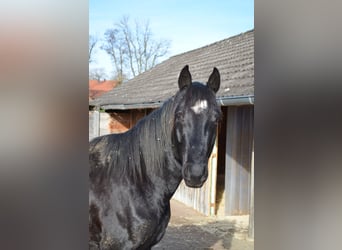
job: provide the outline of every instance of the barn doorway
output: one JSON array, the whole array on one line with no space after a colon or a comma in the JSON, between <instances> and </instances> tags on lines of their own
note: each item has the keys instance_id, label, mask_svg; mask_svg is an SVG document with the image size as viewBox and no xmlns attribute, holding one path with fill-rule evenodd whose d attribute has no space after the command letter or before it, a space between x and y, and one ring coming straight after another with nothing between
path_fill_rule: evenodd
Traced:
<instances>
[{"instance_id":1,"label":"barn doorway","mask_svg":"<svg viewBox=\"0 0 342 250\"><path fill-rule=\"evenodd\" d=\"M226 135L227 113L227 107L223 106L221 108L223 116L218 128L218 152L217 169L216 192L216 193L215 215L220 216L224 216L224 208L225 200L224 202L225 192L225 163L226 141Z\"/></svg>"},{"instance_id":2,"label":"barn doorway","mask_svg":"<svg viewBox=\"0 0 342 250\"><path fill-rule=\"evenodd\" d=\"M223 115L223 117L218 129L218 156L217 169L216 192L215 215L219 216L240 215L245 215L249 214L251 190L251 160L254 132L254 106L250 105L244 106L235 106L221 107Z\"/></svg>"}]
</instances>

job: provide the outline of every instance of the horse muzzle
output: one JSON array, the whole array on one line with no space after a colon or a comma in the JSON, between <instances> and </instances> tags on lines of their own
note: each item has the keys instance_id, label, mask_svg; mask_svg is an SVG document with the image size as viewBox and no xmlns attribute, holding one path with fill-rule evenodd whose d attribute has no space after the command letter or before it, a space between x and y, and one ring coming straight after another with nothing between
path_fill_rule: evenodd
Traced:
<instances>
[{"instance_id":1,"label":"horse muzzle","mask_svg":"<svg viewBox=\"0 0 342 250\"><path fill-rule=\"evenodd\" d=\"M198 188L202 187L208 176L207 165L207 164L190 163L186 163L184 167L183 168L182 174L186 185L193 188Z\"/></svg>"}]
</instances>

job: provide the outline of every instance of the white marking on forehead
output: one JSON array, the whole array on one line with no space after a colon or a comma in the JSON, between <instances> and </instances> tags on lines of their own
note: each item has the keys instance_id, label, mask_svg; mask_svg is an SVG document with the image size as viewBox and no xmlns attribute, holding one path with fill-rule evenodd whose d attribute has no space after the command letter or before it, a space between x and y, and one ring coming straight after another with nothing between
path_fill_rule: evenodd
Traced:
<instances>
[{"instance_id":1,"label":"white marking on forehead","mask_svg":"<svg viewBox=\"0 0 342 250\"><path fill-rule=\"evenodd\" d=\"M198 100L195 104L195 105L190 108L195 112L193 113L199 114L206 109L207 109L208 105L207 101L205 100Z\"/></svg>"}]
</instances>

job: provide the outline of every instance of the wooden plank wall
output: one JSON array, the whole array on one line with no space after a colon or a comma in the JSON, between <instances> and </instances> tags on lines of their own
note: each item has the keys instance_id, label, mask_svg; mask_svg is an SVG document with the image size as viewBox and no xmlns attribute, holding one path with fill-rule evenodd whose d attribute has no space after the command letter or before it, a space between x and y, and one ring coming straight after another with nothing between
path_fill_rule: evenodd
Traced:
<instances>
[{"instance_id":1,"label":"wooden plank wall","mask_svg":"<svg viewBox=\"0 0 342 250\"><path fill-rule=\"evenodd\" d=\"M137 110L115 111L107 112L89 111L89 141L93 138L98 136L103 135L114 133L121 133L126 131L133 127L136 123L148 113L152 111L144 109L145 110Z\"/></svg>"},{"instance_id":2,"label":"wooden plank wall","mask_svg":"<svg viewBox=\"0 0 342 250\"><path fill-rule=\"evenodd\" d=\"M109 126L111 118L109 114L107 113L100 112L96 111L89 111L89 140L90 140L95 137L102 135L109 134L111 133L110 127Z\"/></svg>"},{"instance_id":3,"label":"wooden plank wall","mask_svg":"<svg viewBox=\"0 0 342 250\"><path fill-rule=\"evenodd\" d=\"M251 180L251 160L253 140L254 108L254 106L233 106L227 108L227 128L226 151L225 191L225 215L244 215L249 214L251 188L250 184Z\"/></svg>"},{"instance_id":4,"label":"wooden plank wall","mask_svg":"<svg viewBox=\"0 0 342 250\"><path fill-rule=\"evenodd\" d=\"M97 111L89 111L89 140L93 139L93 138L98 136L99 134L99 112Z\"/></svg>"}]
</instances>

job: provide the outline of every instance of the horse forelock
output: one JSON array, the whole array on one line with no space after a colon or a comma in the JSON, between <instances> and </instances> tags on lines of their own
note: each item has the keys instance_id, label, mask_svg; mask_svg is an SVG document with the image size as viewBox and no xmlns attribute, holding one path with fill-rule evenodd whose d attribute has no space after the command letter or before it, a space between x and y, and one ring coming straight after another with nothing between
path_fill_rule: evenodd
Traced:
<instances>
[{"instance_id":1,"label":"horse forelock","mask_svg":"<svg viewBox=\"0 0 342 250\"><path fill-rule=\"evenodd\" d=\"M186 93L185 97L187 101L187 104L196 114L196 110L198 114L200 110L203 110L209 108L209 104L211 106L216 105L216 102L215 93L211 90L207 86L203 84L198 82L194 82L189 88L188 92Z\"/></svg>"}]
</instances>

